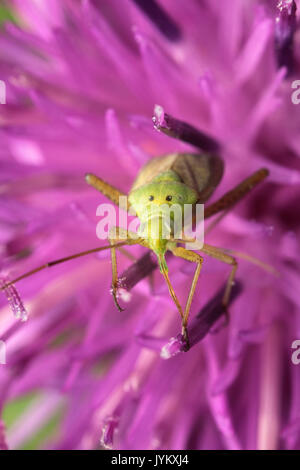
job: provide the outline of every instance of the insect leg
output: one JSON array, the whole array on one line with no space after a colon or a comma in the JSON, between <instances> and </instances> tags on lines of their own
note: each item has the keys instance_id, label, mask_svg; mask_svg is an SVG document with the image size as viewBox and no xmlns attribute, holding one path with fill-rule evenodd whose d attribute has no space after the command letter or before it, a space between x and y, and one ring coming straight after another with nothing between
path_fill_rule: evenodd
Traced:
<instances>
[{"instance_id":1,"label":"insect leg","mask_svg":"<svg viewBox=\"0 0 300 470\"><path fill-rule=\"evenodd\" d=\"M99 191L114 203L119 206L121 196L125 201L124 197L125 199L126 197L127 201L126 207L123 208L127 210L128 210L128 201L127 196L116 188L95 175L90 173L88 173L85 177L88 184L92 186L97 190Z\"/></svg>"},{"instance_id":2,"label":"insect leg","mask_svg":"<svg viewBox=\"0 0 300 470\"><path fill-rule=\"evenodd\" d=\"M238 202L251 191L251 190L268 176L269 172L267 169L262 168L251 175L230 191L226 193L218 200L204 209L204 215L205 219L206 219L218 213L219 212L227 210L233 206Z\"/></svg>"},{"instance_id":3,"label":"insect leg","mask_svg":"<svg viewBox=\"0 0 300 470\"><path fill-rule=\"evenodd\" d=\"M125 240L127 245L140 244L144 246L148 246L145 240L136 237L136 234L128 231L120 227L113 227L110 232L109 238L109 242L111 246L112 275L112 293L114 301L116 306L120 312L124 310L119 304L117 299L118 289L118 276L117 269L116 248L118 248L117 244L118 240ZM126 253L127 257L128 255L127 251ZM114 235L112 236L112 232Z\"/></svg>"},{"instance_id":4,"label":"insect leg","mask_svg":"<svg viewBox=\"0 0 300 470\"><path fill-rule=\"evenodd\" d=\"M191 262L197 263L197 265L190 290L186 304L182 321L182 333L186 341L187 345L189 345L187 328L188 320L191 304L195 291L198 280L203 262L203 258L198 254L190 250L188 250L182 247L175 247L172 251L175 256L182 258Z\"/></svg>"},{"instance_id":5,"label":"insect leg","mask_svg":"<svg viewBox=\"0 0 300 470\"><path fill-rule=\"evenodd\" d=\"M109 242L110 242L112 248L111 251L112 273L112 293L114 302L117 308L120 312L124 310L119 304L117 299L118 283L117 265L116 256L116 251L113 247L115 240L111 238L109 238Z\"/></svg>"},{"instance_id":6,"label":"insect leg","mask_svg":"<svg viewBox=\"0 0 300 470\"><path fill-rule=\"evenodd\" d=\"M212 257L232 266L232 268L229 276L227 282L224 294L222 301L222 305L224 310L224 312L228 320L228 305L232 288L234 283L234 280L238 264L235 258L231 256L226 253L220 248L216 247L206 244L204 244L200 251Z\"/></svg>"},{"instance_id":7,"label":"insect leg","mask_svg":"<svg viewBox=\"0 0 300 470\"><path fill-rule=\"evenodd\" d=\"M169 291L170 294L180 314L183 320L184 315L180 304L173 288L170 281L168 274L168 272L163 262L160 263L161 269L161 271L166 281Z\"/></svg>"}]
</instances>

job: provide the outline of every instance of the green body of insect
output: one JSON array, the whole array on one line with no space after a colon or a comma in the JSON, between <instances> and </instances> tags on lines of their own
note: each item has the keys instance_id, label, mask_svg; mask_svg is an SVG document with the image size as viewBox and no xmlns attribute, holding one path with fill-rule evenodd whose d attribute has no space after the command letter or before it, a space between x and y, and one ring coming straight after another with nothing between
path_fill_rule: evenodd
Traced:
<instances>
[{"instance_id":1,"label":"green body of insect","mask_svg":"<svg viewBox=\"0 0 300 470\"><path fill-rule=\"evenodd\" d=\"M186 206L205 202L212 193L222 176L223 170L223 163L219 157L205 154L180 154L176 153L152 159L140 171L128 196L129 203L136 213L144 229L140 233L148 242L149 247L158 255L160 265L162 261L167 271L164 255L167 250L174 247L174 228L170 223L174 218L174 212L170 212L167 208L178 207L181 211L183 222ZM166 233L170 232L170 237L164 237L164 228Z\"/></svg>"},{"instance_id":2,"label":"green body of insect","mask_svg":"<svg viewBox=\"0 0 300 470\"><path fill-rule=\"evenodd\" d=\"M160 269L167 283L170 294L182 318L182 333L188 346L187 323L192 301L204 258L194 251L188 250L179 245L187 240L176 238L170 222L168 207L175 204L181 208L183 215L185 211L185 205L190 204L195 208L197 203L205 203L212 194L222 178L223 172L223 162L219 156L207 154L176 153L151 159L140 171L128 195L129 208L132 207L141 221L140 239L134 242L127 231L127 245L138 243L154 251L158 258ZM169 279L167 266L164 255L168 249L176 256L197 264L190 290L184 310L183 311ZM252 175L205 210L205 217L209 217L221 211L224 213L268 175L268 170L262 168ZM231 270L223 297L222 305L225 313L228 314L227 309L237 266L237 262L235 258L219 248L204 244L200 251L231 266ZM93 174L87 174L86 181L118 205L118 198L125 195ZM115 244L118 240L111 240L112 266L113 279L112 284L112 290L116 306L122 311L117 299L118 283ZM171 239L163 236L163 227L169 223ZM158 236L152 237L154 231Z\"/></svg>"},{"instance_id":3,"label":"green body of insect","mask_svg":"<svg viewBox=\"0 0 300 470\"><path fill-rule=\"evenodd\" d=\"M114 300L117 307L122 310L118 302L118 279L116 257L116 249L122 249L126 245L139 244L154 251L157 255L161 272L165 279L171 296L181 316L182 322L182 333L188 347L187 323L192 301L203 261L202 255L179 246L187 240L176 238L168 209L172 205L177 204L184 214L186 204L191 204L193 208L199 203L205 203L212 194L222 178L223 170L223 162L218 156L206 154L177 153L151 159L140 171L128 195L128 209L133 208L140 220L142 228L138 237L133 237L131 233L123 229L118 228L118 235L116 239L109 238L110 245L99 247L49 262L30 271L3 285L0 289L5 290L15 283L42 270L76 258L107 249L111 249L112 265L112 291ZM182 309L170 281L164 255L168 249L176 256L195 263L196 267L192 283L184 309ZM220 217L227 213L233 206L268 175L268 169L259 169L214 203L204 209L205 219L221 212ZM231 270L227 282L222 302L223 309L226 314L232 286L237 268L237 260L223 249L204 243L200 251L208 256L213 257L231 266ZM126 196L116 188L92 174L86 174L86 181L116 204L120 204L120 197ZM163 227L169 224L171 238L164 237ZM264 264L252 258L253 262L261 266ZM152 237L154 227L158 236Z\"/></svg>"}]
</instances>

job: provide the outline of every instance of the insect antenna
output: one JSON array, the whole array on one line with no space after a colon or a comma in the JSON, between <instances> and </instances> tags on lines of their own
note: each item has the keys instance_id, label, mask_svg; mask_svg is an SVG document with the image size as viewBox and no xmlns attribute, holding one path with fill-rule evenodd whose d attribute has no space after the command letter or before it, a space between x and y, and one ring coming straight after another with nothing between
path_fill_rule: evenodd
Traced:
<instances>
[{"instance_id":1,"label":"insect antenna","mask_svg":"<svg viewBox=\"0 0 300 470\"><path fill-rule=\"evenodd\" d=\"M128 244L126 240L113 245L109 245L88 250L81 252L65 257L55 260L49 262L23 274L20 276L0 286L0 290L5 291L11 286L17 282L45 269L68 261L94 253L98 252L115 247L117 248Z\"/></svg>"}]
</instances>

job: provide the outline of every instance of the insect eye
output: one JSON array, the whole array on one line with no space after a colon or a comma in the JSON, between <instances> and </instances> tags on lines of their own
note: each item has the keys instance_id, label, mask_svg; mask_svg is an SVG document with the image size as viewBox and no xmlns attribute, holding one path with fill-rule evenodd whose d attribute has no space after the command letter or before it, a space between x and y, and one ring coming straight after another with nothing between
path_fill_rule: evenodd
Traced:
<instances>
[{"instance_id":1,"label":"insect eye","mask_svg":"<svg viewBox=\"0 0 300 470\"><path fill-rule=\"evenodd\" d=\"M150 195L148 199L150 200L148 201L153 201L154 200L154 196L152 195Z\"/></svg>"},{"instance_id":2,"label":"insect eye","mask_svg":"<svg viewBox=\"0 0 300 470\"><path fill-rule=\"evenodd\" d=\"M171 195L167 195L169 196L166 196L166 201L171 201L172 200L172 196Z\"/></svg>"}]
</instances>

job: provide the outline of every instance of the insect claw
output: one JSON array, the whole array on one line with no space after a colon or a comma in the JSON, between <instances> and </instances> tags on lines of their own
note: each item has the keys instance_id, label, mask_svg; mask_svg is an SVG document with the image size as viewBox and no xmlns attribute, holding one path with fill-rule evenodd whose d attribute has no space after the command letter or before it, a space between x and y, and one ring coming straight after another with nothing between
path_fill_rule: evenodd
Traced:
<instances>
[{"instance_id":1,"label":"insect claw","mask_svg":"<svg viewBox=\"0 0 300 470\"><path fill-rule=\"evenodd\" d=\"M114 288L112 288L112 291L111 291L115 305L117 308L119 312L121 312L125 310L125 309L120 306L117 299L117 290Z\"/></svg>"},{"instance_id":2,"label":"insect claw","mask_svg":"<svg viewBox=\"0 0 300 470\"><path fill-rule=\"evenodd\" d=\"M114 302L119 312L121 312L125 310L125 309L120 306L118 302L115 294L113 294L113 296Z\"/></svg>"}]
</instances>

